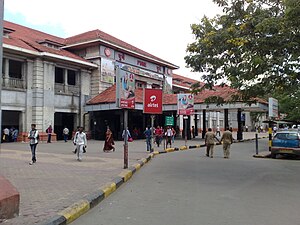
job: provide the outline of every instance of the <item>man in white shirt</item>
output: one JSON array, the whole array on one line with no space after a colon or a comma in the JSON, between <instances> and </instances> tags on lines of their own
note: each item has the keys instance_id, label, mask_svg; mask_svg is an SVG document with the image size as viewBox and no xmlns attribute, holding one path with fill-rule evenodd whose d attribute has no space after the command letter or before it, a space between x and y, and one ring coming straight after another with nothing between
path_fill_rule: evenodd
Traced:
<instances>
[{"instance_id":1,"label":"man in white shirt","mask_svg":"<svg viewBox=\"0 0 300 225\"><path fill-rule=\"evenodd\" d=\"M166 133L165 131L166 141L166 149L168 146L169 143L170 145L170 149L171 147L172 137L173 133L171 128L168 126L167 129Z\"/></svg>"},{"instance_id":2,"label":"man in white shirt","mask_svg":"<svg viewBox=\"0 0 300 225\"><path fill-rule=\"evenodd\" d=\"M82 161L82 157L84 149L85 148L87 148L87 140L86 135L83 131L83 127L79 127L79 129L76 133L74 137L74 138L73 142L75 146L76 144L77 156L77 160L81 162Z\"/></svg>"},{"instance_id":3,"label":"man in white shirt","mask_svg":"<svg viewBox=\"0 0 300 225\"><path fill-rule=\"evenodd\" d=\"M67 142L69 134L69 130L66 126L63 130L64 141Z\"/></svg>"}]
</instances>

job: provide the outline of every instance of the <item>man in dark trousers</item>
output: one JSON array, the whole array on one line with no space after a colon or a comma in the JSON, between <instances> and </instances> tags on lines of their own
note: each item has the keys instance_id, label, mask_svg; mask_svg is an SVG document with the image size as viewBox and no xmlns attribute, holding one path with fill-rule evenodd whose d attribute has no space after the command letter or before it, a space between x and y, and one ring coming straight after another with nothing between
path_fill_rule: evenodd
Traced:
<instances>
[{"instance_id":1,"label":"man in dark trousers","mask_svg":"<svg viewBox=\"0 0 300 225\"><path fill-rule=\"evenodd\" d=\"M28 137L30 142L30 146L32 155L32 161L28 163L30 164L28 165L34 165L32 164L36 163L36 146L37 148L39 134L35 124L31 124L31 129L28 133Z\"/></svg>"}]
</instances>

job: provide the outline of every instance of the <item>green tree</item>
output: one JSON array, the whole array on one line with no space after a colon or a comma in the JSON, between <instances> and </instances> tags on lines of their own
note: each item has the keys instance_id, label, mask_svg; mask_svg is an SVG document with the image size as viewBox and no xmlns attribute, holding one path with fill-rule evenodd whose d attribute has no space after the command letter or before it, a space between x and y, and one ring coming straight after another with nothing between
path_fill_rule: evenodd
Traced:
<instances>
[{"instance_id":1,"label":"green tree","mask_svg":"<svg viewBox=\"0 0 300 225\"><path fill-rule=\"evenodd\" d=\"M264 96L277 91L281 92L289 89L300 83L300 59L299 55L300 39L300 0L212 0L223 9L223 13L212 18L204 16L199 24L191 24L192 33L195 35L195 41L188 45L185 60L188 66L195 72L201 72L202 78L206 84L206 88L211 88L217 84L226 84L240 91L239 99L246 100L259 96ZM194 93L202 89L198 85L194 85Z\"/></svg>"}]
</instances>

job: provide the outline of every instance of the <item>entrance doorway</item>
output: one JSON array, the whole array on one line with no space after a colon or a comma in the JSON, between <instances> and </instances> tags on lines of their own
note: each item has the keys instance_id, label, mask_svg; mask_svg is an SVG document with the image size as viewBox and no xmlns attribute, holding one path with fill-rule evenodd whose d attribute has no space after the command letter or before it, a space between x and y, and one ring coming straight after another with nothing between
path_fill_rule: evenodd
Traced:
<instances>
[{"instance_id":1,"label":"entrance doorway","mask_svg":"<svg viewBox=\"0 0 300 225\"><path fill-rule=\"evenodd\" d=\"M66 126L69 130L69 138L67 139L71 139L72 137L72 132L75 130L74 127L76 115L75 113L64 113L56 112L54 116L54 132L55 132L57 136L57 140L63 140L63 130Z\"/></svg>"}]
</instances>

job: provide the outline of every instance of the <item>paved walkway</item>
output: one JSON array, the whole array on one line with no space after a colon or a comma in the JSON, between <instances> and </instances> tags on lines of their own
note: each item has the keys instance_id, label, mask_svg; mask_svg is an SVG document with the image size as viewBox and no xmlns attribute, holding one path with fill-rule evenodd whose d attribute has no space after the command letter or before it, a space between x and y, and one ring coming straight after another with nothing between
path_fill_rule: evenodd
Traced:
<instances>
[{"instance_id":1,"label":"paved walkway","mask_svg":"<svg viewBox=\"0 0 300 225\"><path fill-rule=\"evenodd\" d=\"M124 164L123 157L123 142L116 142L116 152L104 153L102 150L104 142L91 140L88 143L87 153L84 156L82 162L76 161L76 156L71 152L74 148L71 141L66 143L62 141L47 144L45 143L39 143L37 150L37 164L30 166L29 163L31 156L28 143L7 143L1 144L0 155L0 174L6 177L17 189L20 193L21 198L20 203L20 216L2 223L6 225L19 224L33 224L38 223L55 215L72 204L82 199L83 197L96 190L101 186L109 182L118 174L122 172ZM149 152L145 151L146 145L144 140L139 140L129 143L129 166L133 164L138 160L147 156ZM203 140L197 138L192 140L187 140L187 145L205 144ZM179 147L185 145L185 140L175 140L174 147ZM255 137L254 133L249 132L244 134L244 139L251 139ZM267 137L268 133L260 133L258 137ZM158 148L156 146L154 150L163 150L163 145Z\"/></svg>"}]
</instances>

